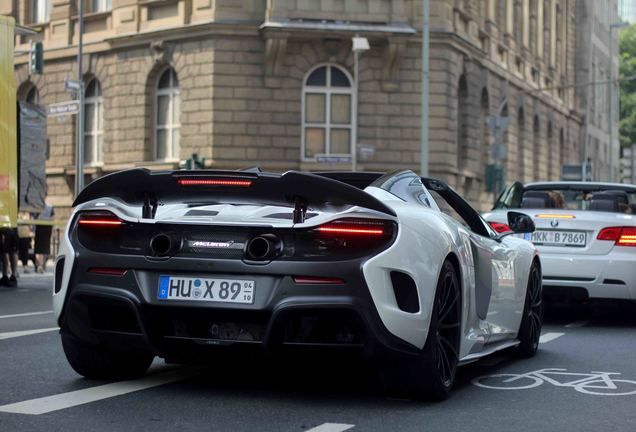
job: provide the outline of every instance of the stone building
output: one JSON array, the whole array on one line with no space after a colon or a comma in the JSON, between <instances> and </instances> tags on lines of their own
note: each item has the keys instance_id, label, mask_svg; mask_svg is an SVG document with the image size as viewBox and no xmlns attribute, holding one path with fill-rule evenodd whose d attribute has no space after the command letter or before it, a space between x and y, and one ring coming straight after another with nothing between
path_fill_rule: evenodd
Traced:
<instances>
[{"instance_id":1,"label":"stone building","mask_svg":"<svg viewBox=\"0 0 636 432\"><path fill-rule=\"evenodd\" d=\"M608 0L601 2L594 0L579 0L577 3L576 18L578 28L577 39L576 80L580 84L577 88L577 110L583 114L585 120L581 132L581 147L582 160L590 159L592 168L592 179L597 180L609 180L611 158L613 169L613 181L620 177L619 167L620 149L618 129L619 103L618 85L609 81L617 80L619 67L618 42L621 21L617 0ZM610 121L613 127L612 146L610 151Z\"/></svg>"},{"instance_id":2,"label":"stone building","mask_svg":"<svg viewBox=\"0 0 636 432\"><path fill-rule=\"evenodd\" d=\"M317 155L351 155L355 133L360 146L358 170L419 169L421 49L421 0L87 0L85 23L86 148L87 180L114 171L143 165L154 169L173 169L194 152L206 158L206 166L229 169L257 165L273 170L302 169L351 169L350 163L319 164ZM580 163L581 114L576 110L575 73L575 0L431 0L430 173L447 181L476 204L486 209L494 197L484 191L486 166L493 162L490 149L494 141L486 122L489 116L508 116L511 122L503 138L506 182L557 179L561 163ZM78 26L75 0L0 0L0 13L14 15L19 22L39 29L45 50L45 71L42 76L29 74L25 55L16 57L19 97L47 105L69 99L63 79L76 77ZM72 202L74 167L75 118L66 117L49 118L50 157L47 166L49 201L64 212ZM368 38L371 49L360 56L360 77L354 77L351 38L356 35ZM18 49L27 49L27 39L18 39Z\"/></svg>"}]
</instances>

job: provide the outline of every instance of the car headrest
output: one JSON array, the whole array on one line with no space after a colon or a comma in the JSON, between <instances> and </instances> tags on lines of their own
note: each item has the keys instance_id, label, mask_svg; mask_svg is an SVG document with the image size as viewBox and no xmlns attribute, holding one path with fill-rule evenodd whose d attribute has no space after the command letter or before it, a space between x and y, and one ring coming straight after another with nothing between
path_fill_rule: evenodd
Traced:
<instances>
[{"instance_id":1,"label":"car headrest","mask_svg":"<svg viewBox=\"0 0 636 432\"><path fill-rule=\"evenodd\" d=\"M534 208L538 209L545 208L549 208L549 202L550 202L548 197L544 198L534 197L524 197L521 203L521 208Z\"/></svg>"},{"instance_id":2,"label":"car headrest","mask_svg":"<svg viewBox=\"0 0 636 432\"><path fill-rule=\"evenodd\" d=\"M614 212L619 212L619 202L617 198L611 195L599 193L600 194L593 194L590 204L589 210L597 211Z\"/></svg>"},{"instance_id":3,"label":"car headrest","mask_svg":"<svg viewBox=\"0 0 636 432\"><path fill-rule=\"evenodd\" d=\"M600 196L607 196L607 195L616 197L619 203L621 203L627 205L629 204L629 201L628 196L626 192L621 190L606 190L604 191L603 191L593 195Z\"/></svg>"}]
</instances>

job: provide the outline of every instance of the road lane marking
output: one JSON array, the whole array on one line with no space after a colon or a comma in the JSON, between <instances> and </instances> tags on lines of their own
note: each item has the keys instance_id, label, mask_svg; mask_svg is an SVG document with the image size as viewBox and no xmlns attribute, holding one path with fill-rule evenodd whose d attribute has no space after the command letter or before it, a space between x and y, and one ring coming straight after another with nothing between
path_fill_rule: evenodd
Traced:
<instances>
[{"instance_id":1,"label":"road lane marking","mask_svg":"<svg viewBox=\"0 0 636 432\"><path fill-rule=\"evenodd\" d=\"M59 327L54 327L52 328L46 328L30 330L16 331L10 332L0 333L0 340L8 339L36 334L48 332L55 331L59 330Z\"/></svg>"},{"instance_id":2,"label":"road lane marking","mask_svg":"<svg viewBox=\"0 0 636 432\"><path fill-rule=\"evenodd\" d=\"M0 316L0 320L1 319L15 318L22 317L51 314L55 311L52 310L48 310L50 311L44 311L32 312L15 314L5 315Z\"/></svg>"},{"instance_id":3,"label":"road lane marking","mask_svg":"<svg viewBox=\"0 0 636 432\"><path fill-rule=\"evenodd\" d=\"M347 424L331 423L325 423L318 426L307 430L306 432L342 432L351 429L356 425Z\"/></svg>"},{"instance_id":4,"label":"road lane marking","mask_svg":"<svg viewBox=\"0 0 636 432\"><path fill-rule=\"evenodd\" d=\"M569 324L565 325L566 328L580 328L588 324L590 322L587 320L583 320L585 321L576 321Z\"/></svg>"},{"instance_id":5,"label":"road lane marking","mask_svg":"<svg viewBox=\"0 0 636 432\"><path fill-rule=\"evenodd\" d=\"M549 332L540 336L539 342L542 343L546 343L554 340L564 335L566 333L553 332Z\"/></svg>"},{"instance_id":6,"label":"road lane marking","mask_svg":"<svg viewBox=\"0 0 636 432\"><path fill-rule=\"evenodd\" d=\"M171 383L192 377L198 373L199 368L185 368L159 373L135 380L123 381L88 388L30 400L0 406L0 412L14 413L32 415L39 415L118 396Z\"/></svg>"}]
</instances>

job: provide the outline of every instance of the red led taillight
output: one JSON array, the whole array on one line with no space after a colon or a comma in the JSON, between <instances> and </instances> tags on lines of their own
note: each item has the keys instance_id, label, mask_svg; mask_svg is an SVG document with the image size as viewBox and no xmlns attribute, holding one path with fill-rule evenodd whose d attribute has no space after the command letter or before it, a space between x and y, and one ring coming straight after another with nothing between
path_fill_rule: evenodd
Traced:
<instances>
[{"instance_id":1,"label":"red led taillight","mask_svg":"<svg viewBox=\"0 0 636 432\"><path fill-rule=\"evenodd\" d=\"M246 187L250 187L252 183L252 180L232 179L179 179L178 182L179 185L188 186L223 186Z\"/></svg>"},{"instance_id":2,"label":"red led taillight","mask_svg":"<svg viewBox=\"0 0 636 432\"><path fill-rule=\"evenodd\" d=\"M294 276L293 279L295 284L344 284L345 282L344 280L339 278L321 277L299 276Z\"/></svg>"},{"instance_id":3,"label":"red led taillight","mask_svg":"<svg viewBox=\"0 0 636 432\"><path fill-rule=\"evenodd\" d=\"M498 233L502 233L511 231L510 227L507 224L503 223L493 222L489 222L489 225Z\"/></svg>"},{"instance_id":4,"label":"red led taillight","mask_svg":"<svg viewBox=\"0 0 636 432\"><path fill-rule=\"evenodd\" d=\"M112 268L89 268L89 273L97 274L101 275L110 276L120 276L120 277L125 275L127 271L127 269Z\"/></svg>"},{"instance_id":5,"label":"red led taillight","mask_svg":"<svg viewBox=\"0 0 636 432\"><path fill-rule=\"evenodd\" d=\"M601 230L597 236L597 240L614 241L616 246L629 246L636 247L636 227L608 227Z\"/></svg>"},{"instance_id":6,"label":"red led taillight","mask_svg":"<svg viewBox=\"0 0 636 432\"><path fill-rule=\"evenodd\" d=\"M381 236L385 235L385 226L384 222L371 220L367 221L361 220L345 220L336 221L325 224L318 227L317 230L320 233L330 235L375 236Z\"/></svg>"},{"instance_id":7,"label":"red led taillight","mask_svg":"<svg viewBox=\"0 0 636 432\"><path fill-rule=\"evenodd\" d=\"M78 224L83 226L104 227L112 227L121 226L123 223L123 221L113 214L109 212L103 213L89 213L81 214L78 221Z\"/></svg>"}]
</instances>

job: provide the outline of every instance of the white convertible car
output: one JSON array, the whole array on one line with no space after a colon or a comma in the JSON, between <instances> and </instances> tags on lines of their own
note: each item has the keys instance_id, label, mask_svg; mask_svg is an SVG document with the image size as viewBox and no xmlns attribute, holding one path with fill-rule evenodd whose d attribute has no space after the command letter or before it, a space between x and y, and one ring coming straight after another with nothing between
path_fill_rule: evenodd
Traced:
<instances>
[{"instance_id":1,"label":"white convertible car","mask_svg":"<svg viewBox=\"0 0 636 432\"><path fill-rule=\"evenodd\" d=\"M506 224L506 214L511 209L519 209L532 217L538 229L532 234L526 236L540 249L545 297L550 300L572 302L581 302L591 299L601 299L636 300L636 187L632 185L588 182L545 182L523 185L517 182L504 192L493 210L484 216L498 232L505 232L509 229Z\"/></svg>"},{"instance_id":2,"label":"white convertible car","mask_svg":"<svg viewBox=\"0 0 636 432\"><path fill-rule=\"evenodd\" d=\"M497 233L461 198L440 180L422 179L408 170L390 174L358 173L268 173L255 169L240 171L190 171L158 172L136 169L105 176L91 183L77 198L56 265L54 299L64 351L73 369L87 377L129 377L144 374L155 355L176 363L211 360L221 351L260 349L279 355L308 347L316 353L339 350L377 361L386 385L411 395L445 399L453 383L457 366L512 346L527 357L536 353L543 317L541 267L534 245L519 238ZM510 212L506 221L518 234L534 231L532 220L522 213Z\"/></svg>"}]
</instances>

